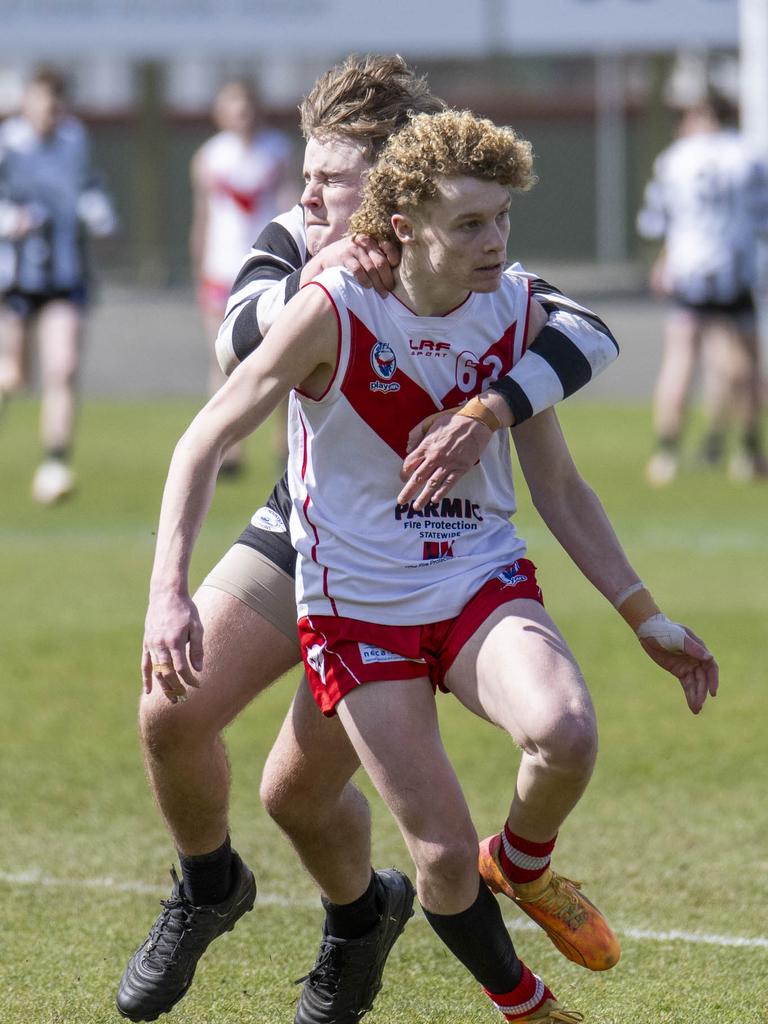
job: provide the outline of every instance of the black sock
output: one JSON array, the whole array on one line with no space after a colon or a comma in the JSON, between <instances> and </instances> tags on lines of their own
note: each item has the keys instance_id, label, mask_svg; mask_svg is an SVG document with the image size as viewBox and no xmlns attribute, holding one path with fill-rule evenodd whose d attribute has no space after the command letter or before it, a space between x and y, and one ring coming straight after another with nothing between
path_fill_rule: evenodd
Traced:
<instances>
[{"instance_id":1,"label":"black sock","mask_svg":"<svg viewBox=\"0 0 768 1024\"><path fill-rule=\"evenodd\" d=\"M718 462L722 458L725 446L725 438L722 431L711 430L705 437L702 446L702 454L705 461L713 464Z\"/></svg>"},{"instance_id":2,"label":"black sock","mask_svg":"<svg viewBox=\"0 0 768 1024\"><path fill-rule=\"evenodd\" d=\"M47 448L45 455L46 459L63 462L68 462L70 455L70 448L66 446Z\"/></svg>"},{"instance_id":3,"label":"black sock","mask_svg":"<svg viewBox=\"0 0 768 1024\"><path fill-rule=\"evenodd\" d=\"M372 930L378 921L379 913L376 897L375 875L372 873L370 884L363 895L351 903L339 905L333 903L322 896L322 903L326 913L326 928L329 934L335 937L348 940L359 938Z\"/></svg>"},{"instance_id":4,"label":"black sock","mask_svg":"<svg viewBox=\"0 0 768 1024\"><path fill-rule=\"evenodd\" d=\"M678 435L659 435L656 440L656 450L672 454L676 454L678 449L679 437Z\"/></svg>"},{"instance_id":5,"label":"black sock","mask_svg":"<svg viewBox=\"0 0 768 1024\"><path fill-rule=\"evenodd\" d=\"M501 911L495 898L480 878L480 888L476 901L465 911L451 915L436 914L423 907L426 919L442 941L486 990L496 993L508 993L518 985L522 972L522 966L503 921Z\"/></svg>"},{"instance_id":6,"label":"black sock","mask_svg":"<svg viewBox=\"0 0 768 1024\"><path fill-rule=\"evenodd\" d=\"M752 456L758 456L762 454L762 443L759 429L753 428L745 432L742 441L743 450L748 454Z\"/></svg>"},{"instance_id":7,"label":"black sock","mask_svg":"<svg viewBox=\"0 0 768 1024\"><path fill-rule=\"evenodd\" d=\"M183 886L187 897L195 906L214 905L223 902L229 893L232 881L232 853L229 835L222 846L207 854L194 856L179 855Z\"/></svg>"}]
</instances>

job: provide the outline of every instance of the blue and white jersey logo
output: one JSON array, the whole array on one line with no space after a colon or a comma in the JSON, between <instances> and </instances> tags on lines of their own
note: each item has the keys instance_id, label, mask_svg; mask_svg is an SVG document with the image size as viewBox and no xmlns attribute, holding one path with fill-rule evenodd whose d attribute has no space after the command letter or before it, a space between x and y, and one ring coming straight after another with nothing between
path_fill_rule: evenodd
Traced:
<instances>
[{"instance_id":1,"label":"blue and white jersey logo","mask_svg":"<svg viewBox=\"0 0 768 1024\"><path fill-rule=\"evenodd\" d=\"M386 342L379 341L372 347L370 359L372 368L379 378L385 381L391 380L397 368L396 356L393 350Z\"/></svg>"},{"instance_id":2,"label":"blue and white jersey logo","mask_svg":"<svg viewBox=\"0 0 768 1024\"><path fill-rule=\"evenodd\" d=\"M504 587L513 587L528 580L528 576L519 571L519 563L516 561L513 565L499 573L497 577L502 583Z\"/></svg>"}]
</instances>

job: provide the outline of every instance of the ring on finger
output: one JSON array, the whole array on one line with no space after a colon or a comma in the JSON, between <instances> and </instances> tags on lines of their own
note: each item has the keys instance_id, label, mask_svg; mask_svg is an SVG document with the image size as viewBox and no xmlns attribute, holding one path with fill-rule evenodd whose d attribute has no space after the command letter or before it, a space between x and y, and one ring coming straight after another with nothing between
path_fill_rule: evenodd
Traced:
<instances>
[{"instance_id":1,"label":"ring on finger","mask_svg":"<svg viewBox=\"0 0 768 1024\"><path fill-rule=\"evenodd\" d=\"M172 664L168 662L157 662L159 663L152 662L152 670L153 674L163 677L173 673L174 669Z\"/></svg>"}]
</instances>

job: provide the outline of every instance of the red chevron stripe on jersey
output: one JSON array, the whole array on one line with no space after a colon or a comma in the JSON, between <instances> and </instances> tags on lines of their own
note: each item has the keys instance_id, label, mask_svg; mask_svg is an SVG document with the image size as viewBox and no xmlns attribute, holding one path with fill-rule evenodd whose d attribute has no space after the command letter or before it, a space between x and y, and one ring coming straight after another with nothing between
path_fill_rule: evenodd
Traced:
<instances>
[{"instance_id":1,"label":"red chevron stripe on jersey","mask_svg":"<svg viewBox=\"0 0 768 1024\"><path fill-rule=\"evenodd\" d=\"M266 190L264 187L247 191L238 189L228 182L221 180L217 180L215 184L216 189L220 194L225 195L235 203L241 211L247 214L252 214L262 200Z\"/></svg>"},{"instance_id":2,"label":"red chevron stripe on jersey","mask_svg":"<svg viewBox=\"0 0 768 1024\"><path fill-rule=\"evenodd\" d=\"M351 350L350 361L340 389L346 399L358 414L376 433L387 444L402 458L406 457L407 441L410 430L427 416L439 411L441 407L434 402L430 395L405 373L397 368L388 384L397 385L397 414L393 415L392 393L371 391L370 384L375 375L371 365L371 351L378 341L363 322L349 309L348 313L351 330ZM408 416L402 415L407 408Z\"/></svg>"},{"instance_id":3,"label":"red chevron stripe on jersey","mask_svg":"<svg viewBox=\"0 0 768 1024\"><path fill-rule=\"evenodd\" d=\"M398 385L397 396L398 416L393 416L387 392L373 392L370 388L372 373L370 354L378 339L350 309L348 313L351 330L351 358L341 389L347 400L364 421L401 457L405 458L409 431L426 417L445 408L461 404L482 391L484 384L508 373L515 361L515 343L518 327L517 320L511 324L499 340L493 343L479 359L470 358L464 363L457 361L457 375L464 372L465 378L448 391L439 405L410 377L398 368L394 372L390 383ZM408 417L401 416L403 408L408 408Z\"/></svg>"},{"instance_id":4,"label":"red chevron stripe on jersey","mask_svg":"<svg viewBox=\"0 0 768 1024\"><path fill-rule=\"evenodd\" d=\"M443 397L443 407L451 407L462 403L481 392L486 381L490 383L509 372L514 364L514 345L518 324L516 320L509 327L502 337L497 341L478 359L471 359L462 364L460 355L457 364L457 376L463 372L466 376L463 382L458 381L455 387Z\"/></svg>"}]
</instances>

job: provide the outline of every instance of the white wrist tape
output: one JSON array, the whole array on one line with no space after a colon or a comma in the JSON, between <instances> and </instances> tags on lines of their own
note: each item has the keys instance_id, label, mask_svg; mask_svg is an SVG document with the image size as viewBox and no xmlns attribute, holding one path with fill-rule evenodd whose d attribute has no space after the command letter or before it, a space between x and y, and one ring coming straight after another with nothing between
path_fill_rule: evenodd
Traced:
<instances>
[{"instance_id":1,"label":"white wrist tape","mask_svg":"<svg viewBox=\"0 0 768 1024\"><path fill-rule=\"evenodd\" d=\"M625 601L634 594L646 588L642 581L639 581L626 588L617 595L613 602L614 607L618 610Z\"/></svg>"},{"instance_id":2,"label":"white wrist tape","mask_svg":"<svg viewBox=\"0 0 768 1024\"><path fill-rule=\"evenodd\" d=\"M674 622L660 612L646 620L636 629L636 634L639 640L653 639L666 650L675 653L684 653L684 643L686 635L685 629L679 624Z\"/></svg>"}]
</instances>

